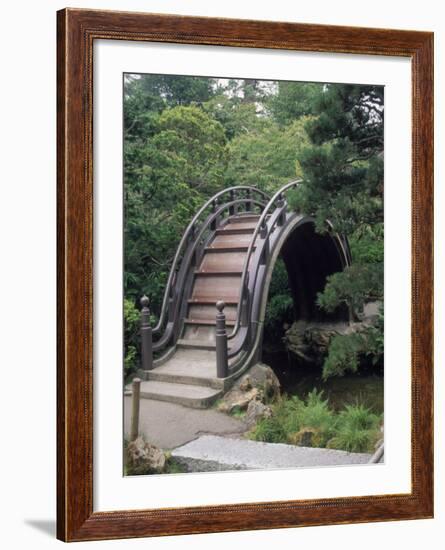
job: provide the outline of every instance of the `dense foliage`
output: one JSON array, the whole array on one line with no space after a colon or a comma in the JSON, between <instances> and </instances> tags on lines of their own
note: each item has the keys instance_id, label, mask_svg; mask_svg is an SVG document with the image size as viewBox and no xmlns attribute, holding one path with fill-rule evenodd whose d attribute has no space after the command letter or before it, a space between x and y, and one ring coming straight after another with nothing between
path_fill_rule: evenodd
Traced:
<instances>
[{"instance_id":1,"label":"dense foliage","mask_svg":"<svg viewBox=\"0 0 445 550\"><path fill-rule=\"evenodd\" d=\"M348 306L354 319L360 318L365 302L383 300L383 118L383 87L348 85L327 85L323 93L316 98L314 116L305 126L311 143L300 152L299 160L304 176L304 183L294 192L291 200L294 208L314 215L318 232L325 232L330 230L326 220L331 222L335 230L348 236L353 256L353 264L342 272L329 276L325 289L318 297L319 306L329 312L343 304ZM383 323L381 315L366 333L336 337L331 344L324 368L324 375L342 374L347 370L356 371L360 361L370 355L375 363L383 361L383 346L375 344L383 340Z\"/></svg>"},{"instance_id":2,"label":"dense foliage","mask_svg":"<svg viewBox=\"0 0 445 550\"><path fill-rule=\"evenodd\" d=\"M124 86L124 265L126 370L134 369L137 355L136 323L138 300L145 292L150 298L153 315L158 315L169 270L180 237L190 219L207 198L224 187L245 184L254 185L270 193L297 175L304 177L305 183L291 198L292 207L314 214L319 232L326 231L325 218L349 237L354 257L354 265L343 273L332 276L318 300L321 307L331 311L345 302L358 317L364 302L382 298L383 232L383 159L383 93L382 88L231 79L221 79L159 75L125 75ZM272 285L266 323L266 329L275 334L291 314L291 304L282 284ZM369 351L364 343L344 353L345 343L335 345L328 359L331 373L342 374L348 367L345 356L358 359ZM279 265L275 279L283 276Z\"/></svg>"}]
</instances>

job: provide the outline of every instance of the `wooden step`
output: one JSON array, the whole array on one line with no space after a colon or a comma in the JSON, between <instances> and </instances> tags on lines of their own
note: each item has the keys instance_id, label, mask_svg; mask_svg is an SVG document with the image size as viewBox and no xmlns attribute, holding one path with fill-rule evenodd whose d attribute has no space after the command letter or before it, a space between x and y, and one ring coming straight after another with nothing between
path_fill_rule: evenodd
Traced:
<instances>
[{"instance_id":1,"label":"wooden step","mask_svg":"<svg viewBox=\"0 0 445 550\"><path fill-rule=\"evenodd\" d=\"M243 222L247 222L258 221L260 217L260 214L238 214L240 215L228 217L228 223L237 223L242 221Z\"/></svg>"},{"instance_id":2,"label":"wooden step","mask_svg":"<svg viewBox=\"0 0 445 550\"><path fill-rule=\"evenodd\" d=\"M208 319L212 319L216 318L217 309L214 303L210 304L202 304L192 303L194 304L189 304L188 309L187 318L192 319L198 321L201 319L205 320ZM224 311L226 318L226 322L234 322L236 318L237 309L236 305L226 305Z\"/></svg>"},{"instance_id":3,"label":"wooden step","mask_svg":"<svg viewBox=\"0 0 445 550\"><path fill-rule=\"evenodd\" d=\"M236 298L238 300L240 290L241 276L215 276L213 277L197 277L194 282L191 299L211 299L216 301Z\"/></svg>"},{"instance_id":4,"label":"wooden step","mask_svg":"<svg viewBox=\"0 0 445 550\"><path fill-rule=\"evenodd\" d=\"M217 300L210 298L201 298L195 297L188 300L188 303L192 305L211 305L215 307L216 310L216 304ZM237 295L236 297L232 296L233 297L228 297L224 299L226 306L237 306L238 304L239 298Z\"/></svg>"},{"instance_id":5,"label":"wooden step","mask_svg":"<svg viewBox=\"0 0 445 550\"><path fill-rule=\"evenodd\" d=\"M251 227L244 227L245 224L240 223L238 224L230 224L221 229L216 229L216 235L228 235L226 234L235 235L251 234L254 232L255 226Z\"/></svg>"},{"instance_id":6,"label":"wooden step","mask_svg":"<svg viewBox=\"0 0 445 550\"><path fill-rule=\"evenodd\" d=\"M251 233L233 234L228 234L220 234L216 236L210 244L208 248L212 249L216 248L239 247L248 247L252 239Z\"/></svg>"},{"instance_id":7,"label":"wooden step","mask_svg":"<svg viewBox=\"0 0 445 550\"><path fill-rule=\"evenodd\" d=\"M197 270L194 272L195 276L204 277L216 277L221 276L236 277L234 276L241 277L242 275L242 271L211 271L201 270Z\"/></svg>"},{"instance_id":8,"label":"wooden step","mask_svg":"<svg viewBox=\"0 0 445 550\"><path fill-rule=\"evenodd\" d=\"M204 250L205 253L213 253L211 252L218 253L234 252L238 253L247 252L248 248L248 246L219 246L215 247L206 247Z\"/></svg>"},{"instance_id":9,"label":"wooden step","mask_svg":"<svg viewBox=\"0 0 445 550\"><path fill-rule=\"evenodd\" d=\"M252 234L255 229L257 225L257 221L233 221L223 227L225 228L220 230L224 233L245 234Z\"/></svg>"},{"instance_id":10,"label":"wooden step","mask_svg":"<svg viewBox=\"0 0 445 550\"><path fill-rule=\"evenodd\" d=\"M243 253L231 251L219 251L219 253L212 253L215 251L211 250L204 254L204 255L198 270L208 272L221 272L225 270L236 272L236 271L241 272L243 268L246 255Z\"/></svg>"}]
</instances>

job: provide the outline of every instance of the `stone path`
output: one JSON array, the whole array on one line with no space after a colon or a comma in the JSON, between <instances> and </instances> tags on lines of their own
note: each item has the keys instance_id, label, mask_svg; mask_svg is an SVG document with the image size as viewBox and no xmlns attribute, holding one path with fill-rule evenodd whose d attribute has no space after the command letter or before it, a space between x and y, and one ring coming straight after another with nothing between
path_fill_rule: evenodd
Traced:
<instances>
[{"instance_id":1,"label":"stone path","mask_svg":"<svg viewBox=\"0 0 445 550\"><path fill-rule=\"evenodd\" d=\"M231 439L210 435L206 435L173 450L172 457L192 471L196 472L232 470L289 468L306 467L334 466L352 464L364 464L369 462L371 455L363 453L351 453L336 450L316 448L301 447L290 445L265 443L242 439Z\"/></svg>"},{"instance_id":2,"label":"stone path","mask_svg":"<svg viewBox=\"0 0 445 550\"><path fill-rule=\"evenodd\" d=\"M201 435L209 433L228 436L242 434L246 429L245 424L240 420L213 409L202 410L189 408L173 403L144 399L140 399L140 433L151 443L165 450L173 449L195 439ZM131 406L131 397L127 395L124 399L124 428L126 437L130 430Z\"/></svg>"}]
</instances>

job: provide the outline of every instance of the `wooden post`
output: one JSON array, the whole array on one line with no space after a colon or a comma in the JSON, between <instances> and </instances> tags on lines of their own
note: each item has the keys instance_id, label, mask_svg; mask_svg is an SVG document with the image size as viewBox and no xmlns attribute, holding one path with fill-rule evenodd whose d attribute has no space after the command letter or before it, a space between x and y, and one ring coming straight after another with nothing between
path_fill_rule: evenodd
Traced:
<instances>
[{"instance_id":1,"label":"wooden post","mask_svg":"<svg viewBox=\"0 0 445 550\"><path fill-rule=\"evenodd\" d=\"M227 342L226 319L224 312L225 304L222 300L216 303L217 312L216 317L216 328L215 332L216 348L217 378L226 378L228 375L228 355Z\"/></svg>"},{"instance_id":2,"label":"wooden post","mask_svg":"<svg viewBox=\"0 0 445 550\"><path fill-rule=\"evenodd\" d=\"M218 203L218 199L216 199L212 201L211 208L211 213L213 214L217 211ZM216 218L212 221L210 226L211 230L215 230L217 226L218 219Z\"/></svg>"},{"instance_id":3,"label":"wooden post","mask_svg":"<svg viewBox=\"0 0 445 550\"><path fill-rule=\"evenodd\" d=\"M279 216L277 220L277 225L280 226L284 225L286 213L285 215L285 210L284 209L283 211ZM284 198L282 194L280 194L277 201L277 206L278 208L282 208L286 205L285 204Z\"/></svg>"},{"instance_id":4,"label":"wooden post","mask_svg":"<svg viewBox=\"0 0 445 550\"><path fill-rule=\"evenodd\" d=\"M230 202L233 202L235 199L235 194L233 190L232 189L229 193L229 198ZM229 213L230 215L234 215L236 213L235 206L236 205L231 205L229 208Z\"/></svg>"},{"instance_id":5,"label":"wooden post","mask_svg":"<svg viewBox=\"0 0 445 550\"><path fill-rule=\"evenodd\" d=\"M138 437L139 433L139 422L140 400L140 387L141 381L139 378L135 378L132 383L132 411L131 424L130 441L134 441Z\"/></svg>"},{"instance_id":6,"label":"wooden post","mask_svg":"<svg viewBox=\"0 0 445 550\"><path fill-rule=\"evenodd\" d=\"M260 260L261 264L266 265L269 257L269 240L267 223L264 219L260 228L260 235L261 239L265 240L263 251Z\"/></svg>"},{"instance_id":7,"label":"wooden post","mask_svg":"<svg viewBox=\"0 0 445 550\"><path fill-rule=\"evenodd\" d=\"M152 335L152 329L150 325L150 318L149 301L148 297L144 295L141 300L142 307L141 314L141 348L142 370L151 370L153 367L153 358Z\"/></svg>"},{"instance_id":8,"label":"wooden post","mask_svg":"<svg viewBox=\"0 0 445 550\"><path fill-rule=\"evenodd\" d=\"M252 198L252 194L250 189L248 189L246 194L247 196L248 202L246 202L246 211L248 212L252 211L252 204L251 200Z\"/></svg>"}]
</instances>

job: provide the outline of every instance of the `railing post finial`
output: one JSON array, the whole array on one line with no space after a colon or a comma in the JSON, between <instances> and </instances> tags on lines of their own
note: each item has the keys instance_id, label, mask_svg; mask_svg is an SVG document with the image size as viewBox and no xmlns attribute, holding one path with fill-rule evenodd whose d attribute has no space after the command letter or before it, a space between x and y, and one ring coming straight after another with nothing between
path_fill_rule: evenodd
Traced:
<instances>
[{"instance_id":1,"label":"railing post finial","mask_svg":"<svg viewBox=\"0 0 445 550\"><path fill-rule=\"evenodd\" d=\"M141 299L141 303L142 307L140 317L141 346L141 354L142 370L151 370L153 367L153 356L152 333L152 328L150 325L150 320L149 299L145 294Z\"/></svg>"},{"instance_id":2,"label":"railing post finial","mask_svg":"<svg viewBox=\"0 0 445 550\"><path fill-rule=\"evenodd\" d=\"M224 312L225 304L223 301L217 301L216 306L217 311L216 318L216 327L215 331L216 351L217 377L220 378L226 378L228 375L228 353L227 342L226 319Z\"/></svg>"}]
</instances>

